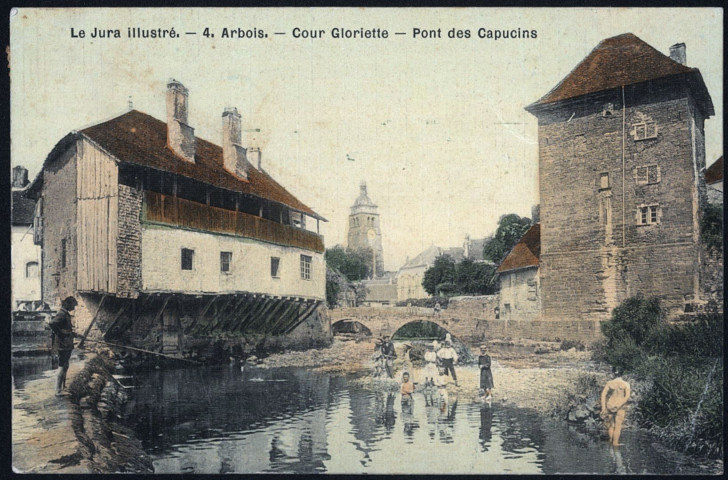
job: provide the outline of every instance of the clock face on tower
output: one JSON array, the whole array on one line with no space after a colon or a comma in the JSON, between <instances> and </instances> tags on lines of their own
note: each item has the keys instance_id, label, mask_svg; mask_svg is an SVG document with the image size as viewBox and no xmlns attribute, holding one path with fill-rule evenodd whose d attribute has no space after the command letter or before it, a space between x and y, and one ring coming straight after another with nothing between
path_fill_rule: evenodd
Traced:
<instances>
[{"instance_id":1,"label":"clock face on tower","mask_svg":"<svg viewBox=\"0 0 728 480\"><path fill-rule=\"evenodd\" d=\"M367 232L367 237L371 244L376 237L376 233L374 229L369 229Z\"/></svg>"}]
</instances>

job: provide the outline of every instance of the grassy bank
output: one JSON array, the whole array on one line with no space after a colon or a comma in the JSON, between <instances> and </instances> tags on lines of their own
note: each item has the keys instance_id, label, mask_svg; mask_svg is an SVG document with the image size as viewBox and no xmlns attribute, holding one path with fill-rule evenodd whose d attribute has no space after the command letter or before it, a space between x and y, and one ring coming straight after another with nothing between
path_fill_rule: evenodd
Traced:
<instances>
[{"instance_id":1,"label":"grassy bank","mask_svg":"<svg viewBox=\"0 0 728 480\"><path fill-rule=\"evenodd\" d=\"M612 318L601 326L607 341L594 351L595 358L620 368L636 380L640 398L633 415L636 422L658 434L666 444L679 451L703 455L713 458L723 457L723 317L718 313L709 311L688 322L669 324L657 298L634 297L627 300L613 311Z\"/></svg>"}]
</instances>

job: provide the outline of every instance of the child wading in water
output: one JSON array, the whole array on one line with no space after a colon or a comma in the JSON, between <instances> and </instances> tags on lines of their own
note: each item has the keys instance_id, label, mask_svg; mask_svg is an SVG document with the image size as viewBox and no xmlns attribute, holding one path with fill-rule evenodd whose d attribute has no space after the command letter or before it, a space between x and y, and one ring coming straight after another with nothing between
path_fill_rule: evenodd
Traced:
<instances>
[{"instance_id":1,"label":"child wading in water","mask_svg":"<svg viewBox=\"0 0 728 480\"><path fill-rule=\"evenodd\" d=\"M492 390L494 386L493 378L491 368L491 358L486 352L487 350L484 344L480 349L480 355L478 361L480 369L480 396L484 397L485 401L490 401L492 398Z\"/></svg>"},{"instance_id":2,"label":"child wading in water","mask_svg":"<svg viewBox=\"0 0 728 480\"><path fill-rule=\"evenodd\" d=\"M411 382L409 373L404 371L402 378L402 383L400 392L401 394L401 402L407 402L411 401L412 397L412 393L414 392L415 387L413 383Z\"/></svg>"}]
</instances>

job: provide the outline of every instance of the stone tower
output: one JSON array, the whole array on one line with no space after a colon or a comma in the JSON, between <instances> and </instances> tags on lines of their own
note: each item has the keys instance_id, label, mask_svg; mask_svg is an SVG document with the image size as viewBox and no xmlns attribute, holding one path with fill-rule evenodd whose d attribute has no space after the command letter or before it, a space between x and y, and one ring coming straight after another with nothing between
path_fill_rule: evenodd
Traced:
<instances>
[{"instance_id":1,"label":"stone tower","mask_svg":"<svg viewBox=\"0 0 728 480\"><path fill-rule=\"evenodd\" d=\"M526 110L538 117L539 181L541 236L540 273L543 319L580 319L605 320L624 299L637 295L658 296L674 316L700 302L700 211L705 198L705 184L701 173L705 166L704 121L715 113L712 101L698 69L685 66L685 44L673 45L668 57L630 33L603 40L564 80Z\"/></svg>"},{"instance_id":2,"label":"stone tower","mask_svg":"<svg viewBox=\"0 0 728 480\"><path fill-rule=\"evenodd\" d=\"M362 248L371 248L373 253L372 261L374 266L373 277L382 276L384 271L383 262L383 254L379 215L377 211L377 205L368 197L366 183L362 181L360 185L360 194L352 206L347 227L347 248L354 250Z\"/></svg>"}]
</instances>

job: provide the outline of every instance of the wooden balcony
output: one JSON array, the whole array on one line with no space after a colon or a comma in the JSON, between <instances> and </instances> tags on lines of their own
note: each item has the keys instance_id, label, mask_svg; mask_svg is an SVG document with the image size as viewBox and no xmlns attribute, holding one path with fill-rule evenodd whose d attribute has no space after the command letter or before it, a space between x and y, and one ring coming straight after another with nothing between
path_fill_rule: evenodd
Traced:
<instances>
[{"instance_id":1,"label":"wooden balcony","mask_svg":"<svg viewBox=\"0 0 728 480\"><path fill-rule=\"evenodd\" d=\"M144 221L179 226L202 231L231 234L281 245L297 247L322 253L324 249L322 237L312 232L285 225L256 216L240 212L236 212L146 190L144 201Z\"/></svg>"}]
</instances>

